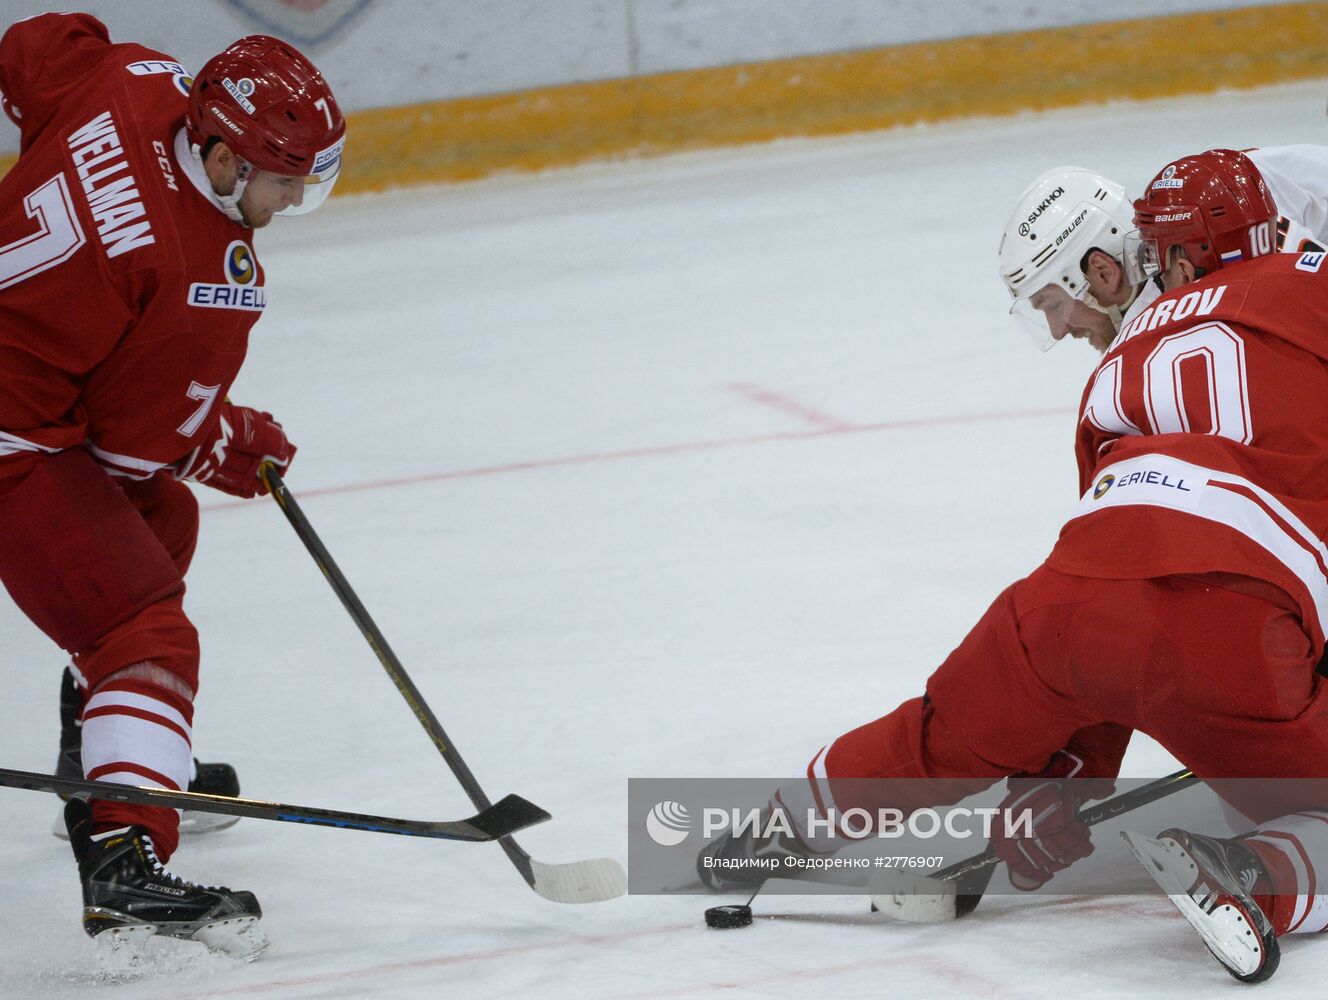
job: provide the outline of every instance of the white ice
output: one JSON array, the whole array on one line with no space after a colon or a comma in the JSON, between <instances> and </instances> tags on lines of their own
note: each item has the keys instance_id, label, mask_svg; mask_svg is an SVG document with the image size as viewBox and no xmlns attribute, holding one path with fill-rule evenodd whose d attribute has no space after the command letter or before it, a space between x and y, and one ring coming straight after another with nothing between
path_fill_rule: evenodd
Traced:
<instances>
[{"instance_id":1,"label":"white ice","mask_svg":"<svg viewBox=\"0 0 1328 1000\"><path fill-rule=\"evenodd\" d=\"M556 816L517 839L542 862L625 855L629 777L792 776L822 743L910 698L1002 587L1038 565L1074 503L1073 413L1094 355L1077 342L1040 356L1008 320L994 255L1002 224L1027 180L1061 162L1092 166L1136 189L1170 157L1205 148L1328 141L1322 85L1138 104L1123 104L607 165L333 202L314 217L281 223L259 239L272 301L233 397L275 411L301 448L288 482L490 795L521 792ZM255 965L186 960L120 986L97 979L67 847L48 834L55 798L0 789L0 996L16 998L701 997L1186 997L1235 986L1162 897L991 899L962 924L917 928L870 919L860 898L773 898L753 928L722 934L702 926L702 898L639 896L581 908L549 904L527 889L498 848L256 822L186 844L172 865L180 874L256 890L273 949ZM431 820L469 815L469 804L272 502L207 495L188 605L205 645L195 744L201 758L234 761L249 795ZM55 759L60 654L7 600L0 601L6 696L0 707L0 762L45 771ZM1321 997L1328 941L1287 940L1282 968L1260 997ZM1176 766L1157 745L1138 738L1125 773L1156 777Z\"/></svg>"}]
</instances>

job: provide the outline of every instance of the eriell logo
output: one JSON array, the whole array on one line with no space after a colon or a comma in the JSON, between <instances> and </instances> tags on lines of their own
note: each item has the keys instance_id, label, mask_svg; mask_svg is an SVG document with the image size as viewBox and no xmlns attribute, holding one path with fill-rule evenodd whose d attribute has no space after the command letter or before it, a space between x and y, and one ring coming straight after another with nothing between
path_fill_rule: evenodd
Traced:
<instances>
[{"instance_id":1,"label":"eriell logo","mask_svg":"<svg viewBox=\"0 0 1328 1000\"><path fill-rule=\"evenodd\" d=\"M1176 169L1174 164L1166 166L1158 180L1153 183L1151 190L1168 189L1175 189L1183 187L1184 180L1175 178Z\"/></svg>"},{"instance_id":2,"label":"eriell logo","mask_svg":"<svg viewBox=\"0 0 1328 1000\"><path fill-rule=\"evenodd\" d=\"M1118 481L1113 474L1105 474L1094 487L1093 500L1099 500L1115 485L1118 491L1129 487L1142 486L1153 486L1188 493L1193 492L1183 478L1171 479L1170 475L1153 469L1145 469L1124 474Z\"/></svg>"}]
</instances>

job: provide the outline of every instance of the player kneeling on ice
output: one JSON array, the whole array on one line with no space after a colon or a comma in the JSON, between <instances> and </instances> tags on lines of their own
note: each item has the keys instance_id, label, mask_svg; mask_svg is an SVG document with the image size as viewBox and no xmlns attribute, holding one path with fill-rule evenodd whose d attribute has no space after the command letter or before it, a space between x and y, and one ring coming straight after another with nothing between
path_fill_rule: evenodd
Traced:
<instances>
[{"instance_id":1,"label":"player kneeling on ice","mask_svg":"<svg viewBox=\"0 0 1328 1000\"><path fill-rule=\"evenodd\" d=\"M1149 734L1259 827L1247 837L1222 839L1176 829L1132 840L1133 849L1231 974L1247 982L1267 979L1279 964L1278 935L1328 928L1328 798L1304 790L1328 775L1328 687L1316 675L1328 625L1328 461L1328 270L1323 253L1275 254L1277 210L1249 159L1233 151L1211 151L1169 163L1134 206L1137 231L1123 244L1132 284L1159 278L1163 291L1112 343L1083 393L1077 443L1081 501L1043 565L1005 590L915 697L884 717L838 737L815 755L803 779L782 786L770 802L793 823L794 836L723 838L706 847L697 867L712 888L734 888L743 869L707 867L706 859L834 851L849 843L825 825L850 809L914 811L955 802L1008 776L1019 776L1006 805L1032 805L1033 827L994 842L1017 887L1039 886L1092 849L1075 811L1085 798L1107 793L1133 729Z\"/></svg>"},{"instance_id":2,"label":"player kneeling on ice","mask_svg":"<svg viewBox=\"0 0 1328 1000\"><path fill-rule=\"evenodd\" d=\"M71 657L82 695L81 768L88 779L182 790L195 778L190 738L199 663L198 636L182 609L183 579L196 539L197 505L183 479L248 499L266 490L257 472L265 459L284 469L296 451L273 416L226 400L267 297L252 237L276 215L307 211L324 200L338 173L346 125L319 71L294 48L266 35L245 37L214 58L192 80L174 59L136 44L111 44L105 26L87 14L44 14L13 24L0 39L0 83L5 111L21 130L21 157L0 184L0 517L0 578L19 608ZM83 924L89 935L117 938L163 933L255 954L264 943L255 925L262 911L252 894L185 882L161 868L177 847L178 817L174 810L99 800L69 802L65 817L83 885Z\"/></svg>"},{"instance_id":3,"label":"player kneeling on ice","mask_svg":"<svg viewBox=\"0 0 1328 1000\"><path fill-rule=\"evenodd\" d=\"M1133 228L1131 205L1121 185L1093 171L1077 167L1057 167L1037 177L1021 195L1003 233L999 249L1001 278L1013 300L1010 311L1040 350L1046 350L1066 337L1086 340L1099 352L1107 351L1123 324L1151 305L1161 292L1160 285L1126 273L1124 238ZM1278 212L1275 246L1279 251L1301 253L1328 248L1328 146L1296 145L1246 150L1246 165L1264 185Z\"/></svg>"}]
</instances>

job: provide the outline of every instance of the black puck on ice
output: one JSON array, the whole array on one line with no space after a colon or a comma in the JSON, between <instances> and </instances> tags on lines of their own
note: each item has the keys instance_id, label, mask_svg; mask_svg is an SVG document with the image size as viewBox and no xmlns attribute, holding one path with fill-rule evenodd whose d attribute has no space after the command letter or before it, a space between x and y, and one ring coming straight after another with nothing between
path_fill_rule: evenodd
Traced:
<instances>
[{"instance_id":1,"label":"black puck on ice","mask_svg":"<svg viewBox=\"0 0 1328 1000\"><path fill-rule=\"evenodd\" d=\"M748 905L722 905L706 909L705 914L705 922L708 927L719 929L727 929L744 927L750 925L753 921L752 908Z\"/></svg>"}]
</instances>

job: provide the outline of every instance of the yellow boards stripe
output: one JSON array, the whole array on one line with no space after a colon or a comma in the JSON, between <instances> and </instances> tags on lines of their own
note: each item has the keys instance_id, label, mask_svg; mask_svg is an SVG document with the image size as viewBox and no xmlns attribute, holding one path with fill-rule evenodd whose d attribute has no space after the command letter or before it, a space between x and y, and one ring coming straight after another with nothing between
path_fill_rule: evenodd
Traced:
<instances>
[{"instance_id":1,"label":"yellow boards stripe","mask_svg":"<svg viewBox=\"0 0 1328 1000\"><path fill-rule=\"evenodd\" d=\"M590 160L761 141L782 136L833 134L978 115L997 115L1121 98L1146 98L1256 86L1328 76L1328 2L1286 4L965 38L595 82L357 112L349 115L346 167L338 192L367 191L402 185L470 179L504 171L540 169Z\"/></svg>"}]
</instances>

